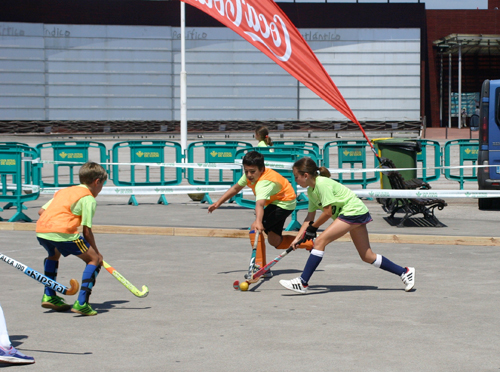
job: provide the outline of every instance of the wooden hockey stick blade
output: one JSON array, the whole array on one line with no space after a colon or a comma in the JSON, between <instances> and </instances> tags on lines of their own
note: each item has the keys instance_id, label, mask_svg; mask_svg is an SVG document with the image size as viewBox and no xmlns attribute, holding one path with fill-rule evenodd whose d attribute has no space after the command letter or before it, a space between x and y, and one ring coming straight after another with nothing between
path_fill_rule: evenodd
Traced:
<instances>
[{"instance_id":1,"label":"wooden hockey stick blade","mask_svg":"<svg viewBox=\"0 0 500 372\"><path fill-rule=\"evenodd\" d=\"M247 283L250 284L256 283L261 280L262 276L259 276L259 277L246 280Z\"/></svg>"},{"instance_id":2,"label":"wooden hockey stick blade","mask_svg":"<svg viewBox=\"0 0 500 372\"><path fill-rule=\"evenodd\" d=\"M70 287L67 289L66 294L67 295L74 295L78 292L80 285L79 287L79 283L76 279L72 278L71 280L70 278Z\"/></svg>"}]
</instances>

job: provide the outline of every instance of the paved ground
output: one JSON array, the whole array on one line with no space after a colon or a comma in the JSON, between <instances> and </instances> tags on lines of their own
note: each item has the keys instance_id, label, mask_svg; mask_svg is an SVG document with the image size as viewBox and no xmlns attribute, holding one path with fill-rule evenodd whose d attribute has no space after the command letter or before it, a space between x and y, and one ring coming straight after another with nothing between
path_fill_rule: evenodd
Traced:
<instances>
[{"instance_id":1,"label":"paved ground","mask_svg":"<svg viewBox=\"0 0 500 372\"><path fill-rule=\"evenodd\" d=\"M138 299L103 269L90 301L99 313L97 317L82 317L72 313L56 313L40 308L43 286L0 262L3 287L1 301L13 345L36 358L36 365L16 368L42 372L70 368L75 371L238 371L251 369L285 371L399 371L407 369L418 371L499 371L500 365L498 265L500 254L499 246L446 245L400 244L372 243L373 249L402 265L417 267L416 290L406 294L399 278L363 263L350 242L336 242L328 247L323 261L311 281L311 293L305 296L296 295L279 286L279 279L297 277L308 257L305 251L292 252L275 267L275 278L254 285L248 293L232 290L233 280L242 280L251 253L247 239L121 234L96 234L97 243L106 260L137 287L147 284L150 289L149 297ZM229 204L208 216L206 206L181 195L169 197L169 205L157 205L155 197L141 196L137 207L126 205L127 197L99 197L95 225L196 227L207 229L246 229L254 218L251 210ZM436 214L447 227L392 227L382 218L387 215L375 201L366 201L375 220L368 226L371 234L489 237L498 237L498 211L479 211L475 200L451 199L448 207ZM0 229L1 252L40 271L45 254L31 231L8 231ZM58 279L63 284L73 277L80 281L83 264L74 256L61 261ZM49 197L44 196L28 204L27 214L35 219L37 210ZM268 249L268 259L277 255L275 250ZM1 215L7 219L12 211L5 210Z\"/></svg>"}]
</instances>

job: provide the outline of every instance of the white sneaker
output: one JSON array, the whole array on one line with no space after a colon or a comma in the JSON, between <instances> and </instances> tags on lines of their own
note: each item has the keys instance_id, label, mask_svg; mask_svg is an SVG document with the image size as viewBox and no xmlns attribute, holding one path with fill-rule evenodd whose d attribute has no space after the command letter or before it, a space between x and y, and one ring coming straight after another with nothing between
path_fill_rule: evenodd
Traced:
<instances>
[{"instance_id":1,"label":"white sneaker","mask_svg":"<svg viewBox=\"0 0 500 372\"><path fill-rule=\"evenodd\" d=\"M34 357L27 356L22 353L13 347L11 346L8 350L0 346L0 363L17 364L31 364L35 363Z\"/></svg>"},{"instance_id":2,"label":"white sneaker","mask_svg":"<svg viewBox=\"0 0 500 372\"><path fill-rule=\"evenodd\" d=\"M401 278L404 284L406 285L405 290L407 292L411 290L414 287L415 283L415 268L411 267L407 267L407 272L402 274Z\"/></svg>"},{"instance_id":3,"label":"white sneaker","mask_svg":"<svg viewBox=\"0 0 500 372\"><path fill-rule=\"evenodd\" d=\"M306 294L308 290L308 286L304 286L302 283L301 279L299 277L289 280L280 280L279 283L284 287L289 290L299 293L304 294Z\"/></svg>"}]
</instances>

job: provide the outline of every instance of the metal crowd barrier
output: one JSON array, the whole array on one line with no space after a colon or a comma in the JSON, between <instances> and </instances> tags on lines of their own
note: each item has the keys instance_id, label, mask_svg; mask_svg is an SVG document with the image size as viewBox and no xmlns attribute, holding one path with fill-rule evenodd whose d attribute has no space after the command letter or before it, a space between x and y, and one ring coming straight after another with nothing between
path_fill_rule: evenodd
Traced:
<instances>
[{"instance_id":1,"label":"metal crowd barrier","mask_svg":"<svg viewBox=\"0 0 500 372\"><path fill-rule=\"evenodd\" d=\"M326 143L323 148L323 165L328 168L333 167L344 169L344 165L348 165L350 169L359 169L372 168L376 167L377 163L374 155L372 164L368 165L367 164L366 148L370 146L363 140L339 140ZM379 181L380 177L380 172L372 172L370 177L366 171L361 173L352 173L347 177L341 173L339 173L337 178L333 177L332 178L341 183L349 185L362 185L364 190L368 184ZM337 152L337 161L334 165L331 161L331 158L336 159L333 153L336 148Z\"/></svg>"},{"instance_id":2,"label":"metal crowd barrier","mask_svg":"<svg viewBox=\"0 0 500 372\"><path fill-rule=\"evenodd\" d=\"M37 150L24 144L17 143L1 142L0 147L0 202L4 202L9 203L3 207L0 207L0 212L4 210L13 207L17 209L16 213L7 221L11 222L20 221L33 222L22 210L27 208L22 204L25 202L38 199L40 190L35 191L29 186L40 185L40 164L32 161L40 157ZM4 219L0 217L0 222Z\"/></svg>"},{"instance_id":3,"label":"metal crowd barrier","mask_svg":"<svg viewBox=\"0 0 500 372\"><path fill-rule=\"evenodd\" d=\"M106 163L108 159L105 145L101 143L92 141L56 141L52 142L41 143L36 146L41 158L46 161L51 160L55 162L50 167L47 163L42 169L41 180L41 187L66 187L80 184L78 174L80 167L88 161L93 161L102 163Z\"/></svg>"},{"instance_id":4,"label":"metal crowd barrier","mask_svg":"<svg viewBox=\"0 0 500 372\"><path fill-rule=\"evenodd\" d=\"M453 150L458 151L459 161L459 165L462 166L468 164L476 165L478 158L479 140L475 139L458 139L456 140L451 140L446 142L444 148L444 154L445 166L450 166L451 162L452 152ZM458 169L458 174L452 174L452 170L447 167L444 171L445 177L449 180L453 180L459 182L461 191L463 188L464 182L469 181L477 181L477 173L475 168L468 172L462 168Z\"/></svg>"},{"instance_id":5,"label":"metal crowd barrier","mask_svg":"<svg viewBox=\"0 0 500 372\"><path fill-rule=\"evenodd\" d=\"M136 164L159 163L164 163L166 158L173 162L181 163L183 158L181 145L177 142L157 140L149 141L136 140L120 142L114 144L111 151L112 163L110 177L116 186L156 186L177 185L182 182L182 168L169 168L146 165L136 167ZM168 203L164 194L162 194L157 203L167 205ZM138 202L134 194L129 199L128 203L137 206ZM114 164L126 161L127 158L127 163L123 164Z\"/></svg>"},{"instance_id":6,"label":"metal crowd barrier","mask_svg":"<svg viewBox=\"0 0 500 372\"><path fill-rule=\"evenodd\" d=\"M189 144L187 151L187 163L230 163L234 162L236 152L241 149L246 148L251 148L252 144L246 142L236 141L200 141ZM187 175L188 183L192 185L232 185L233 178L233 170L216 168L210 169L187 169ZM207 192L200 200L202 203L207 202L212 204L212 201Z\"/></svg>"}]
</instances>

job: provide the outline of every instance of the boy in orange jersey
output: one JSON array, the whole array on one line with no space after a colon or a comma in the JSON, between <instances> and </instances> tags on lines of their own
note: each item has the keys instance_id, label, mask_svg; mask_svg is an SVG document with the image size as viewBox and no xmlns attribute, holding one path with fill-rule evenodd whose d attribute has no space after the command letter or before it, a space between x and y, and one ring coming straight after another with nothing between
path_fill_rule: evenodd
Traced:
<instances>
[{"instance_id":1,"label":"boy in orange jersey","mask_svg":"<svg viewBox=\"0 0 500 372\"><path fill-rule=\"evenodd\" d=\"M251 188L256 198L255 211L256 218L251 227L249 235L252 247L255 239L255 231L264 232L268 235L268 243L279 249L287 249L294 240L294 236L288 235L282 236L284 224L288 216L292 213L296 206L296 194L290 182L276 171L264 166L264 157L260 152L250 151L242 159L244 174L237 183L230 188L220 199L208 208L208 213L212 212L225 202L237 194L246 186ZM264 238L260 233L255 263L256 268L266 266L266 252ZM312 242L308 241L298 246L300 248L312 249ZM263 277L272 277L272 273L268 271Z\"/></svg>"},{"instance_id":2,"label":"boy in orange jersey","mask_svg":"<svg viewBox=\"0 0 500 372\"><path fill-rule=\"evenodd\" d=\"M98 313L92 309L88 301L101 266L103 259L96 245L92 229L92 221L96 207L95 197L99 194L107 178L107 173L101 165L91 162L87 162L81 168L79 172L80 185L66 188L58 191L51 200L42 207L39 212L40 217L37 223L36 230L38 242L48 251L48 256L44 262L45 275L52 279L56 280L58 264L61 254L65 257L71 254L77 256L87 264L82 276L82 281L79 296L72 308L50 288L46 286L42 301L42 307L59 311L65 311L69 310L84 315L94 315ZM83 225L83 238L78 232L76 228Z\"/></svg>"}]
</instances>

